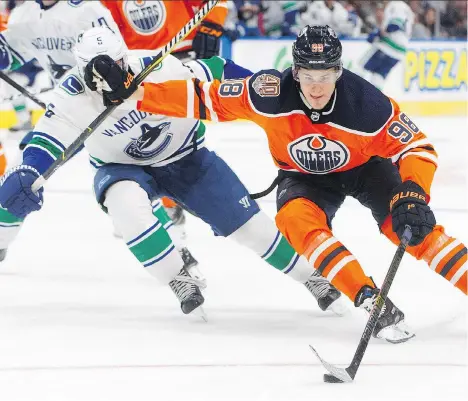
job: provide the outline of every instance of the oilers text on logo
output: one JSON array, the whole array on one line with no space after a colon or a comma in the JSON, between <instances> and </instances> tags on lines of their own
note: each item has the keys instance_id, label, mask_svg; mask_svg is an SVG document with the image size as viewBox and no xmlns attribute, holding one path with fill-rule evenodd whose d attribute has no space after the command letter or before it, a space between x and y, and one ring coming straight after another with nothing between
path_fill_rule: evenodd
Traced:
<instances>
[{"instance_id":1,"label":"oilers text on logo","mask_svg":"<svg viewBox=\"0 0 468 401\"><path fill-rule=\"evenodd\" d=\"M142 35L152 35L160 30L164 25L167 13L164 5L164 1L158 1L126 0L124 3L123 8L126 18L136 32Z\"/></svg>"},{"instance_id":2,"label":"oilers text on logo","mask_svg":"<svg viewBox=\"0 0 468 401\"><path fill-rule=\"evenodd\" d=\"M349 150L340 142L326 138L318 134L310 134L295 141L289 144L288 149L290 155L293 161L304 171L315 174L324 174L340 168L347 164L349 160Z\"/></svg>"}]
</instances>

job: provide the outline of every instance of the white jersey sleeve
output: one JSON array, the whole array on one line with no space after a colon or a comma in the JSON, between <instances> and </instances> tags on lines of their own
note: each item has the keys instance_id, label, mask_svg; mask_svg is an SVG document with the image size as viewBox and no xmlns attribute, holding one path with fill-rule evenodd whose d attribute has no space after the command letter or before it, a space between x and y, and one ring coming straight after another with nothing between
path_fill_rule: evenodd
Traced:
<instances>
[{"instance_id":1,"label":"white jersey sleeve","mask_svg":"<svg viewBox=\"0 0 468 401\"><path fill-rule=\"evenodd\" d=\"M382 40L388 43L389 47L393 45L394 49L405 52L411 35L415 17L410 7L404 1L394 1L388 3L384 11L384 17L381 28Z\"/></svg>"}]
</instances>

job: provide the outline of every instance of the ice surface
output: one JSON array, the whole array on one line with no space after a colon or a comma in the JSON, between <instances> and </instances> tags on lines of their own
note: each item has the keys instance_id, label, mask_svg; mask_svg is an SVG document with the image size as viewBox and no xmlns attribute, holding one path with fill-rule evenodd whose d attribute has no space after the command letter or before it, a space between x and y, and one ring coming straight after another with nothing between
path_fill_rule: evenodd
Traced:
<instances>
[{"instance_id":1,"label":"ice surface","mask_svg":"<svg viewBox=\"0 0 468 401\"><path fill-rule=\"evenodd\" d=\"M350 363L365 324L366 315L352 308L348 316L339 318L320 311L306 289L262 262L250 252L225 239L215 238L205 224L189 215L188 220L190 247L208 281L205 307L209 323L182 314L172 293L144 271L122 243L113 237L110 221L95 203L91 190L91 171L84 153L56 173L47 184L44 209L30 216L0 267L0 401L60 401L221 400L257 401L336 400L462 400L467 396L467 305L465 297L421 262L405 256L390 292L392 300L402 308L417 337L407 344L391 345L372 340L354 384L327 384L322 381L324 370L307 346L312 343L327 361L344 366ZM467 119L418 118L417 122L433 141L440 155L440 165L434 184L431 204L439 222L445 225L449 233L467 243ZM257 192L267 187L276 175L262 131L246 122L208 126L208 145L226 159L251 191ZM334 233L355 255L378 284L382 281L395 249L378 231L369 211L350 198L336 215ZM259 203L272 218L275 212L274 196L270 195ZM14 145L11 137L7 142L7 150L12 156Z\"/></svg>"}]
</instances>

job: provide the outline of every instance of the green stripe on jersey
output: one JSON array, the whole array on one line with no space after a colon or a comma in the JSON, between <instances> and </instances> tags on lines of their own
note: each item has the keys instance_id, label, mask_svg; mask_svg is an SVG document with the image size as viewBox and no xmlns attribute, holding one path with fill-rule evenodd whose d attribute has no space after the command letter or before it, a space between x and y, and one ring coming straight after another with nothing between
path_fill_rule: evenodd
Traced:
<instances>
[{"instance_id":1,"label":"green stripe on jersey","mask_svg":"<svg viewBox=\"0 0 468 401\"><path fill-rule=\"evenodd\" d=\"M97 164L101 166L102 165L106 164L106 162L102 161L102 160L91 155L90 154L90 158Z\"/></svg>"},{"instance_id":2,"label":"green stripe on jersey","mask_svg":"<svg viewBox=\"0 0 468 401\"><path fill-rule=\"evenodd\" d=\"M43 149L49 153L52 154L55 159L62 155L63 151L59 148L57 146L47 139L42 137L36 136L34 136L27 146L29 146L33 145L36 147L42 148Z\"/></svg>"},{"instance_id":3,"label":"green stripe on jersey","mask_svg":"<svg viewBox=\"0 0 468 401\"><path fill-rule=\"evenodd\" d=\"M265 261L277 269L281 271L285 270L291 263L296 256L296 252L288 242L285 237L281 235L281 239L276 245L276 246L269 254Z\"/></svg>"},{"instance_id":4,"label":"green stripe on jersey","mask_svg":"<svg viewBox=\"0 0 468 401\"><path fill-rule=\"evenodd\" d=\"M203 59L197 60L202 63L208 68L211 73L212 77L217 80L221 80L223 79L224 71L225 59L222 58L217 56L215 56L208 59Z\"/></svg>"},{"instance_id":5,"label":"green stripe on jersey","mask_svg":"<svg viewBox=\"0 0 468 401\"><path fill-rule=\"evenodd\" d=\"M0 223L13 224L17 223L21 223L23 220L13 215L6 210L1 208L0 209Z\"/></svg>"},{"instance_id":6,"label":"green stripe on jersey","mask_svg":"<svg viewBox=\"0 0 468 401\"><path fill-rule=\"evenodd\" d=\"M172 241L169 235L161 224L156 227L154 231L149 234L142 240L135 245L129 246L130 250L141 263L145 263L163 253L167 248L171 246Z\"/></svg>"},{"instance_id":7,"label":"green stripe on jersey","mask_svg":"<svg viewBox=\"0 0 468 401\"><path fill-rule=\"evenodd\" d=\"M399 45L390 39L386 37L382 37L381 40L382 42L386 44L393 49L403 53L406 53L406 48Z\"/></svg>"}]
</instances>

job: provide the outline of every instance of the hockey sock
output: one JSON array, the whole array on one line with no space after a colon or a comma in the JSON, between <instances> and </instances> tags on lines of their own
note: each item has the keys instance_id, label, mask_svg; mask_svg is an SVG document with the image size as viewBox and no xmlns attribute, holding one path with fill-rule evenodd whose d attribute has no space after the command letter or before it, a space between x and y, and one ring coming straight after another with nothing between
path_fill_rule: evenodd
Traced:
<instances>
[{"instance_id":1,"label":"hockey sock","mask_svg":"<svg viewBox=\"0 0 468 401\"><path fill-rule=\"evenodd\" d=\"M167 198L162 198L161 200L157 199L152 202L152 206L153 214L164 226L167 231L175 244L176 248L180 251L182 249L187 247L185 224L174 224L169 216L163 207L164 203L164 199L171 199Z\"/></svg>"},{"instance_id":2,"label":"hockey sock","mask_svg":"<svg viewBox=\"0 0 468 401\"><path fill-rule=\"evenodd\" d=\"M251 249L264 260L276 269L286 274L295 280L303 283L307 281L314 271L304 258L298 255L283 235L279 231L274 223L264 212L260 211L241 227L229 236L233 240Z\"/></svg>"},{"instance_id":3,"label":"hockey sock","mask_svg":"<svg viewBox=\"0 0 468 401\"><path fill-rule=\"evenodd\" d=\"M120 181L111 186L107 191L104 204L113 220L116 227L121 234L129 249L147 271L164 284L169 283L179 272L183 266L183 261L166 229L172 224L168 217L161 215L161 220L153 215L151 204L147 194L135 181Z\"/></svg>"},{"instance_id":4,"label":"hockey sock","mask_svg":"<svg viewBox=\"0 0 468 401\"><path fill-rule=\"evenodd\" d=\"M416 246L407 248L407 252L417 258L418 260L422 259L426 261L431 269L443 277L461 291L467 294L467 284L468 280L467 273L467 249L465 245L455 238L446 235L442 226L436 225L431 233L426 237L422 243ZM394 243L398 245L399 241L391 226L391 221L388 217L382 227L382 232Z\"/></svg>"},{"instance_id":5,"label":"hockey sock","mask_svg":"<svg viewBox=\"0 0 468 401\"><path fill-rule=\"evenodd\" d=\"M323 210L316 204L304 198L297 198L288 202L281 208L276 217L276 222L280 230L298 253L304 255L308 260L310 267L316 269L325 277L339 290L348 296L353 302L360 289L365 285L374 286L372 280L366 276L359 263L355 258L333 235L328 225L327 217Z\"/></svg>"}]
</instances>

